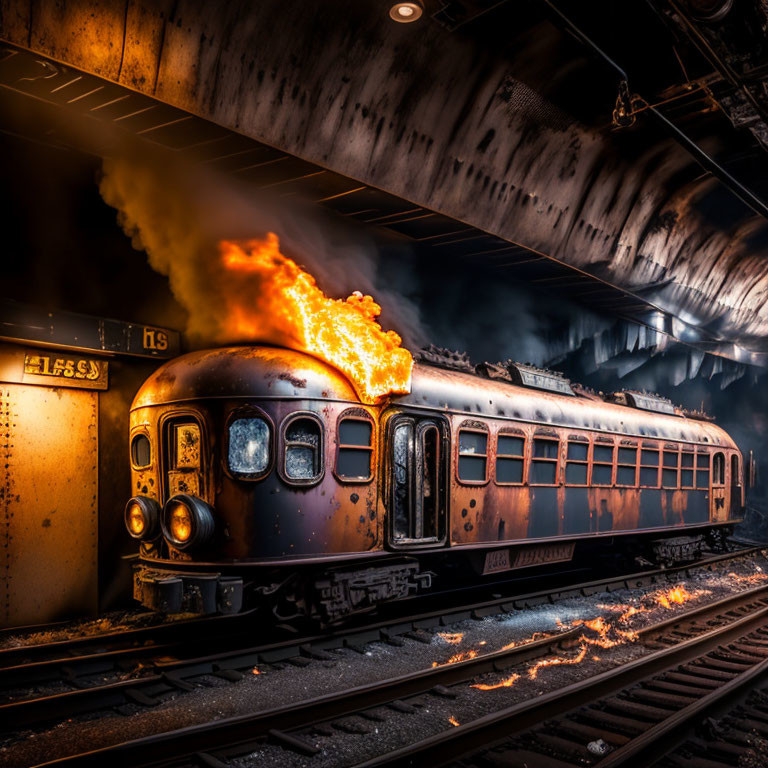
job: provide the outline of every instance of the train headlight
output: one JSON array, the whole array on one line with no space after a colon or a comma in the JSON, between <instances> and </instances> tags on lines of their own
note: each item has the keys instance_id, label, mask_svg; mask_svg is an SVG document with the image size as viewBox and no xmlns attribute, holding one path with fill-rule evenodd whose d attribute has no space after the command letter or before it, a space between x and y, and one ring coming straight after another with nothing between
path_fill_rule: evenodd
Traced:
<instances>
[{"instance_id":1,"label":"train headlight","mask_svg":"<svg viewBox=\"0 0 768 768\"><path fill-rule=\"evenodd\" d=\"M127 503L124 515L125 524L129 534L135 539L147 540L153 538L157 535L160 517L160 506L156 500L143 496L134 496Z\"/></svg>"},{"instance_id":2,"label":"train headlight","mask_svg":"<svg viewBox=\"0 0 768 768\"><path fill-rule=\"evenodd\" d=\"M186 494L178 494L167 501L163 512L162 521L163 533L168 542L178 549L198 548L210 540L214 532L215 524L211 507L203 501L193 496Z\"/></svg>"},{"instance_id":3,"label":"train headlight","mask_svg":"<svg viewBox=\"0 0 768 768\"><path fill-rule=\"evenodd\" d=\"M170 509L168 527L172 537L177 541L181 543L187 543L192 533L192 517L190 511L184 504L177 503Z\"/></svg>"}]
</instances>

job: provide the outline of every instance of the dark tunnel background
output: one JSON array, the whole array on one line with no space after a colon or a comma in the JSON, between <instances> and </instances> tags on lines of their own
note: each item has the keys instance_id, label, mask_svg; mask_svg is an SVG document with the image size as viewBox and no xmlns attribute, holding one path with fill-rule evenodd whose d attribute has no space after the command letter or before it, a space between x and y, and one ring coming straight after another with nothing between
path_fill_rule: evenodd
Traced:
<instances>
[{"instance_id":1,"label":"dark tunnel background","mask_svg":"<svg viewBox=\"0 0 768 768\"><path fill-rule=\"evenodd\" d=\"M744 535L760 535L763 512L767 512L768 457L762 451L768 423L768 394L763 370L700 354L677 342L613 317L601 316L530 284L513 283L483 264L435 259L411 243L355 230L350 236L365 242L360 258L374 259L374 290L383 292L382 326L399 330L412 345L418 341L466 351L474 362L511 359L555 368L577 382L608 393L624 388L653 390L688 409L704 409L736 439L744 454L754 451L758 464L758 484L748 499L755 508ZM5 135L0 155L6 183L0 186L0 219L3 234L2 297L40 306L184 330L187 315L170 290L167 279L149 267L145 253L135 250L119 223L116 213L100 196L98 183L102 169L101 159L72 150ZM114 370L123 369L123 390L112 393L103 406L100 447L117 479L101 492L100 546L102 553L100 572L104 584L116 584L105 604L119 604L123 599L119 586L127 570L114 564L133 548L122 530L122 500L128 496L127 411L131 396L156 364L150 361L139 364L114 363ZM402 327L401 306L411 306L420 318L419 332ZM318 280L329 295L340 296L332 273ZM304 264L312 255L288 253ZM405 298L405 304L386 299L386 295ZM342 225L327 223L329 232Z\"/></svg>"}]
</instances>

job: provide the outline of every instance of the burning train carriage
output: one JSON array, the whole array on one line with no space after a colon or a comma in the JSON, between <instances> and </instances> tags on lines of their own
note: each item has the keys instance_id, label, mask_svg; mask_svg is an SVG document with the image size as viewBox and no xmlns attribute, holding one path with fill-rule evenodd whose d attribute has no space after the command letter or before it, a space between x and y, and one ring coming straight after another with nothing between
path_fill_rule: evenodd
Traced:
<instances>
[{"instance_id":1,"label":"burning train carriage","mask_svg":"<svg viewBox=\"0 0 768 768\"><path fill-rule=\"evenodd\" d=\"M630 393L624 405L572 390L563 378L517 366L415 364L410 394L392 397L379 406L363 405L345 376L309 355L278 348L242 347L192 353L165 364L143 385L132 405L130 447L134 496L126 506L126 526L140 544L140 562L135 571L135 597L161 611L239 611L246 597L270 602L275 613L310 612L331 620L430 585L432 572L460 558L482 574L571 559L577 544L645 539L659 543L667 536L688 545L696 534L729 529L743 509L742 457L732 439L713 423L685 417L664 400Z\"/></svg>"}]
</instances>

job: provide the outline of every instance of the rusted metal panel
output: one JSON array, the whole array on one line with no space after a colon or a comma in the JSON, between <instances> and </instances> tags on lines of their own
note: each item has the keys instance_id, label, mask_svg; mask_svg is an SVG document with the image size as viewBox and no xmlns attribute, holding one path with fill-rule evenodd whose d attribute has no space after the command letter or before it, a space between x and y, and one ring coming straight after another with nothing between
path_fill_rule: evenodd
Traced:
<instances>
[{"instance_id":1,"label":"rusted metal panel","mask_svg":"<svg viewBox=\"0 0 768 768\"><path fill-rule=\"evenodd\" d=\"M0 521L2 525L0 556L3 589L0 620L4 626L49 621L70 615L92 613L96 610L97 592L98 394L92 391L1 383L0 388L0 423L3 429L0 444Z\"/></svg>"}]
</instances>

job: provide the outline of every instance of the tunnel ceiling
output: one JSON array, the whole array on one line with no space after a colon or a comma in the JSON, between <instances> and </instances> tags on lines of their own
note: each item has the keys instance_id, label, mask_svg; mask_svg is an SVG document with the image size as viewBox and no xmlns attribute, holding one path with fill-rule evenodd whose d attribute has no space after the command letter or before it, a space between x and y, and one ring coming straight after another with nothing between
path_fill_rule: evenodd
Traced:
<instances>
[{"instance_id":1,"label":"tunnel ceiling","mask_svg":"<svg viewBox=\"0 0 768 768\"><path fill-rule=\"evenodd\" d=\"M768 195L765 40L766 15L759 0L718 3L701 0L637 2L427 2L425 16L413 25L390 22L387 3L332 0L296 2L131 2L74 0L62 3L0 3L0 37L9 43L0 55L2 128L45 140L76 141L64 116L72 111L172 149L278 194L303 196L345 215L392 231L438 253L489 264L505 279L536 281L596 308L649 325L703 349L746 362L763 362L768 345L765 199ZM108 132L90 132L88 151L109 154Z\"/></svg>"}]
</instances>

